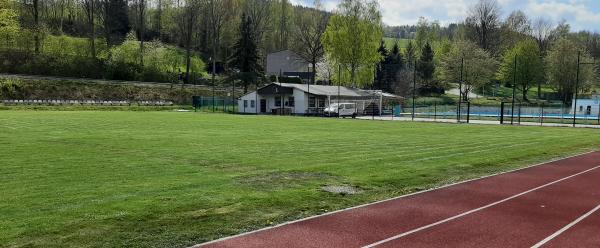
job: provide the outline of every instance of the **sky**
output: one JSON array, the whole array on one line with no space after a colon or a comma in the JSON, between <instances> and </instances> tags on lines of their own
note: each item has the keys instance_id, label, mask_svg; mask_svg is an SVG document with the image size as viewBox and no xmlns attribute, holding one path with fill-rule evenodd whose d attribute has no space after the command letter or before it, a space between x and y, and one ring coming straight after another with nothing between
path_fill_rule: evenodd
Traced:
<instances>
[{"instance_id":1,"label":"sky","mask_svg":"<svg viewBox=\"0 0 600 248\"><path fill-rule=\"evenodd\" d=\"M564 19L571 25L573 31L586 30L600 32L600 0L497 0L502 9L502 14L503 18L507 16L514 10L522 10L530 17L544 17L556 23ZM442 25L455 22L460 22L466 17L468 8L475 4L478 0L376 0L380 3L384 23L391 26L402 25L409 25L416 24L418 18L422 16L430 20L438 20ZM341 0L321 0L324 7L328 10L334 10ZM314 0L289 0L295 5L313 6Z\"/></svg>"}]
</instances>

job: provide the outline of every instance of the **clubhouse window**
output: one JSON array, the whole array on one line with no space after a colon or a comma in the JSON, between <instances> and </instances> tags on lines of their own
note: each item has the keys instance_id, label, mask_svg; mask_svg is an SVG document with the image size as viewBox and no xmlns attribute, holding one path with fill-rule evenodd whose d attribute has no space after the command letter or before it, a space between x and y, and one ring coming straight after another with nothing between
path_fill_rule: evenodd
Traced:
<instances>
[{"instance_id":1,"label":"clubhouse window","mask_svg":"<svg viewBox=\"0 0 600 248\"><path fill-rule=\"evenodd\" d=\"M322 98L318 100L318 107L323 108L325 107L325 100L326 99Z\"/></svg>"},{"instance_id":2,"label":"clubhouse window","mask_svg":"<svg viewBox=\"0 0 600 248\"><path fill-rule=\"evenodd\" d=\"M255 106L255 100L251 100L251 108L254 108Z\"/></svg>"},{"instance_id":3,"label":"clubhouse window","mask_svg":"<svg viewBox=\"0 0 600 248\"><path fill-rule=\"evenodd\" d=\"M309 97L309 107L311 108L315 108L316 102L316 98L314 97Z\"/></svg>"},{"instance_id":4,"label":"clubhouse window","mask_svg":"<svg viewBox=\"0 0 600 248\"><path fill-rule=\"evenodd\" d=\"M295 101L294 97L289 97L288 99L287 106L292 107L296 106L295 105Z\"/></svg>"},{"instance_id":5,"label":"clubhouse window","mask_svg":"<svg viewBox=\"0 0 600 248\"><path fill-rule=\"evenodd\" d=\"M244 100L244 106L245 108L248 107L248 100Z\"/></svg>"}]
</instances>

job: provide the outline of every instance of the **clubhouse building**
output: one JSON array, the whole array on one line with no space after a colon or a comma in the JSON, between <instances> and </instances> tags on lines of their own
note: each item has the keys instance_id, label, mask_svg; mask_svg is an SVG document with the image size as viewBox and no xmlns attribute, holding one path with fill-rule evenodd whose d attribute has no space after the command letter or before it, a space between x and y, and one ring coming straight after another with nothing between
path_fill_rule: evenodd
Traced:
<instances>
[{"instance_id":1,"label":"clubhouse building","mask_svg":"<svg viewBox=\"0 0 600 248\"><path fill-rule=\"evenodd\" d=\"M403 98L398 96L380 91L372 90L365 90L354 88L339 86L311 85L305 84L278 83L272 83L239 98L238 103L238 112L248 114L318 115L322 114L324 109L337 102L344 103L354 103L359 113L366 114L374 114L379 115L383 110L384 106L396 105L402 102Z\"/></svg>"}]
</instances>

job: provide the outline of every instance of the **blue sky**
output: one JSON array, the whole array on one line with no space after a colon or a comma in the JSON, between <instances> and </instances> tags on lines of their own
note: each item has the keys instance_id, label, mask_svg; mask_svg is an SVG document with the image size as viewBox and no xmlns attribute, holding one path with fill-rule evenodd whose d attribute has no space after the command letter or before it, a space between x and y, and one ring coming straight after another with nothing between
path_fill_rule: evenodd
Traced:
<instances>
[{"instance_id":1,"label":"blue sky","mask_svg":"<svg viewBox=\"0 0 600 248\"><path fill-rule=\"evenodd\" d=\"M503 17L507 16L511 12L515 10L521 10L531 17L543 17L551 20L556 23L563 19L567 20L573 30L587 30L600 32L600 0L497 0L502 8ZM478 1L476 0L378 0L381 7L384 23L391 25L398 25L415 24L420 16L425 17L430 20L438 20L443 24L462 21L466 15L467 9ZM334 10L339 0L321 0L324 7L329 10ZM307 6L312 6L315 0L289 0L294 4L299 4Z\"/></svg>"}]
</instances>

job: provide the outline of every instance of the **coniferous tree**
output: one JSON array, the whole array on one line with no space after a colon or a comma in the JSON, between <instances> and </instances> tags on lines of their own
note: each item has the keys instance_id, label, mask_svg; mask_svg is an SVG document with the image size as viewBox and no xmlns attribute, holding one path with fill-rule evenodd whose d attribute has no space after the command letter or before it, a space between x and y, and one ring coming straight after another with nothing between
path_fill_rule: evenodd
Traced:
<instances>
[{"instance_id":1,"label":"coniferous tree","mask_svg":"<svg viewBox=\"0 0 600 248\"><path fill-rule=\"evenodd\" d=\"M385 79L387 83L384 88L387 91L392 92L394 87L392 86L398 82L398 76L400 72L404 67L404 63L402 55L398 43L395 43L389 55L388 55L385 73Z\"/></svg>"},{"instance_id":2,"label":"coniferous tree","mask_svg":"<svg viewBox=\"0 0 600 248\"><path fill-rule=\"evenodd\" d=\"M252 19L244 13L242 16L242 21L239 29L240 35L238 40L233 47L233 53L229 60L229 65L239 71L236 76L238 79L242 80L244 88L244 92L247 92L249 83L254 81L255 83L262 70L262 68L259 63L259 58L258 49L254 32L252 27Z\"/></svg>"},{"instance_id":3,"label":"coniferous tree","mask_svg":"<svg viewBox=\"0 0 600 248\"><path fill-rule=\"evenodd\" d=\"M124 0L104 0L103 5L103 14L104 32L106 41L108 46L117 45L123 42L126 36L130 30L130 27L127 2Z\"/></svg>"},{"instance_id":4,"label":"coniferous tree","mask_svg":"<svg viewBox=\"0 0 600 248\"><path fill-rule=\"evenodd\" d=\"M381 55L381 59L379 63L377 65L376 77L376 81L374 87L376 89L378 89L383 90L386 78L385 76L386 74L386 68L389 63L389 59L388 52L385 46L385 42L382 40L378 49L379 54Z\"/></svg>"},{"instance_id":5,"label":"coniferous tree","mask_svg":"<svg viewBox=\"0 0 600 248\"><path fill-rule=\"evenodd\" d=\"M412 68L414 66L416 58L416 50L414 46L412 41L409 41L405 51L405 55L407 62L408 67Z\"/></svg>"},{"instance_id":6,"label":"coniferous tree","mask_svg":"<svg viewBox=\"0 0 600 248\"><path fill-rule=\"evenodd\" d=\"M419 76L423 81L423 85L424 89L421 89L430 93L435 92L437 93L440 89L432 82L435 71L434 57L434 53L431 45L427 42L422 49L421 55L417 64L417 72Z\"/></svg>"}]
</instances>

